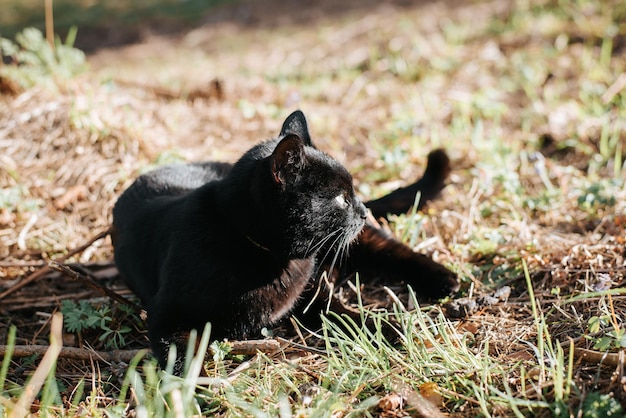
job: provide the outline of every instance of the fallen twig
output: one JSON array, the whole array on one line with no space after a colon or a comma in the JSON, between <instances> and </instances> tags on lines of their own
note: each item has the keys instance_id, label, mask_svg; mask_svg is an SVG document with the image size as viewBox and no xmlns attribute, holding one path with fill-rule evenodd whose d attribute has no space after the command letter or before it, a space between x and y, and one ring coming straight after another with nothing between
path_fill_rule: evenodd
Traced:
<instances>
[{"instance_id":1,"label":"fallen twig","mask_svg":"<svg viewBox=\"0 0 626 418\"><path fill-rule=\"evenodd\" d=\"M610 353L602 352L580 348L574 348L574 356L579 359L588 363L598 364L602 364L615 367L620 364L620 356L623 364L626 351L625 350L615 353Z\"/></svg>"},{"instance_id":2,"label":"fallen twig","mask_svg":"<svg viewBox=\"0 0 626 418\"><path fill-rule=\"evenodd\" d=\"M133 81L125 80L115 80L116 83L122 86L141 89L152 92L156 96L167 100L180 99L185 99L191 101L198 99L210 99L214 98L221 101L224 97L224 92L222 83L219 79L214 79L207 84L209 85L198 88L195 88L189 91L175 90L169 89L162 86L153 85L149 85Z\"/></svg>"},{"instance_id":3,"label":"fallen twig","mask_svg":"<svg viewBox=\"0 0 626 418\"><path fill-rule=\"evenodd\" d=\"M272 339L265 340L258 340L236 341L230 341L227 343L231 346L231 350L229 354L236 355L254 355L259 351L265 353L272 353L280 349L281 347L280 343L276 340Z\"/></svg>"},{"instance_id":4,"label":"fallen twig","mask_svg":"<svg viewBox=\"0 0 626 418\"><path fill-rule=\"evenodd\" d=\"M115 350L106 352L76 347L62 347L58 356L62 358L78 360L84 360L99 359L106 362L129 362L138 354L148 350ZM258 352L271 353L279 350L281 346L279 342L275 340L251 340L247 341L229 341L228 343L231 347L230 355L253 355ZM46 345L15 345L13 348L12 357L19 358L45 354L50 347ZM0 357L2 357L8 352L8 345L0 345Z\"/></svg>"},{"instance_id":5,"label":"fallen twig","mask_svg":"<svg viewBox=\"0 0 626 418\"><path fill-rule=\"evenodd\" d=\"M297 343L291 340L286 339L281 337L276 337L276 340L283 343L288 345L289 347L297 349L297 350L311 353L316 354L326 354L328 353L324 350L323 350L313 347L306 346L302 344Z\"/></svg>"},{"instance_id":6,"label":"fallen twig","mask_svg":"<svg viewBox=\"0 0 626 418\"><path fill-rule=\"evenodd\" d=\"M15 260L13 261L0 261L0 267L6 268L9 267L23 268L32 267L41 267L46 265L45 261L29 261Z\"/></svg>"},{"instance_id":7,"label":"fallen twig","mask_svg":"<svg viewBox=\"0 0 626 418\"><path fill-rule=\"evenodd\" d=\"M18 282L0 294L0 300L13 293L30 283L35 281L44 276L51 271L51 269L48 264L40 268L22 280ZM59 258L56 262L61 263L73 256L83 251L89 247L95 242L109 235L111 229L110 228L101 232L82 245L70 251L65 255Z\"/></svg>"},{"instance_id":8,"label":"fallen twig","mask_svg":"<svg viewBox=\"0 0 626 418\"><path fill-rule=\"evenodd\" d=\"M48 308L58 305L60 299L58 295L52 295L50 296L32 296L11 298L10 303L5 303L2 307L2 311L9 313L12 312L16 312L22 310ZM78 300L88 298L92 293L91 289L81 292L63 293L63 299Z\"/></svg>"},{"instance_id":9,"label":"fallen twig","mask_svg":"<svg viewBox=\"0 0 626 418\"><path fill-rule=\"evenodd\" d=\"M62 347L57 357L61 358L79 360L90 360L95 358L107 362L118 362L120 361L129 362L139 353L147 350L115 350L108 352L97 351L75 347ZM18 358L27 357L35 355L43 355L49 348L49 346L43 345L15 345L13 349L12 357ZM4 345L0 345L0 356L4 356L8 346Z\"/></svg>"},{"instance_id":10,"label":"fallen twig","mask_svg":"<svg viewBox=\"0 0 626 418\"><path fill-rule=\"evenodd\" d=\"M99 284L89 273L76 271L68 266L55 261L50 261L48 266L53 269L61 272L74 280L78 280L84 283L93 289L110 298L118 302L126 305L132 308L138 315L142 315L142 308L138 305L127 299L110 289Z\"/></svg>"}]
</instances>

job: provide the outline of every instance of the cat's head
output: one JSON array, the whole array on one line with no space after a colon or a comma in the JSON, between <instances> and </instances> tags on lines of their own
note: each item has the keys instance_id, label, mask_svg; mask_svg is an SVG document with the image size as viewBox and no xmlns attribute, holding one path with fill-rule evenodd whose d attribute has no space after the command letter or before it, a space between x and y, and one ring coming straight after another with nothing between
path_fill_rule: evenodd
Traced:
<instances>
[{"instance_id":1,"label":"cat's head","mask_svg":"<svg viewBox=\"0 0 626 418\"><path fill-rule=\"evenodd\" d=\"M257 171L259 190L263 190L262 194L257 196L259 205L264 207L264 211L273 224L265 237L258 237L259 242L266 242L271 250L273 245L290 258L302 258L311 256L324 247L326 251L331 247L339 252L347 250L348 245L362 229L367 212L365 207L355 194L351 175L339 162L314 147L309 134L306 120L302 112L296 111L285 120L278 139L268 143L270 153L261 160L261 172Z\"/></svg>"}]
</instances>

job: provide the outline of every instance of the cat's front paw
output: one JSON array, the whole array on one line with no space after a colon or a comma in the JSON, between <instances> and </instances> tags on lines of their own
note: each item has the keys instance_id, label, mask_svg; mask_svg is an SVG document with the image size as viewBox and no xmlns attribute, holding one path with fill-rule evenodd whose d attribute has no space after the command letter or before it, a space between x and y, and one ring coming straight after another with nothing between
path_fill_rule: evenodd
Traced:
<instances>
[{"instance_id":1,"label":"cat's front paw","mask_svg":"<svg viewBox=\"0 0 626 418\"><path fill-rule=\"evenodd\" d=\"M398 266L406 283L411 286L418 295L426 299L435 300L452 295L459 290L460 284L456 274L442 265L438 263L428 256L417 252L413 252Z\"/></svg>"},{"instance_id":2,"label":"cat's front paw","mask_svg":"<svg viewBox=\"0 0 626 418\"><path fill-rule=\"evenodd\" d=\"M435 300L450 296L457 292L459 290L460 286L457 275L453 272L442 266L438 265L436 269L430 269L426 272L420 272L419 284L416 283L412 286L418 295L431 300Z\"/></svg>"}]
</instances>

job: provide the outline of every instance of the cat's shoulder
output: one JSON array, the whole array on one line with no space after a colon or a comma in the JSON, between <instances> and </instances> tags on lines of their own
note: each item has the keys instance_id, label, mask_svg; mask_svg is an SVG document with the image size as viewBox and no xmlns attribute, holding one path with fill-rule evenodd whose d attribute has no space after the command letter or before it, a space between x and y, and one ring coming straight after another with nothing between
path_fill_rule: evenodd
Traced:
<instances>
[{"instance_id":1,"label":"cat's shoulder","mask_svg":"<svg viewBox=\"0 0 626 418\"><path fill-rule=\"evenodd\" d=\"M164 166L144 174L137 179L142 182L146 185L144 186L156 189L169 188L195 189L209 182L222 178L230 169L231 165L227 163L217 162L205 162L201 163L187 163L175 164Z\"/></svg>"},{"instance_id":2,"label":"cat's shoulder","mask_svg":"<svg viewBox=\"0 0 626 418\"><path fill-rule=\"evenodd\" d=\"M205 162L201 163L183 163L164 166L153 170L139 176L128 190L144 199L159 196L177 195L185 193L198 188L210 182L221 179L230 171L231 164L219 162Z\"/></svg>"}]
</instances>

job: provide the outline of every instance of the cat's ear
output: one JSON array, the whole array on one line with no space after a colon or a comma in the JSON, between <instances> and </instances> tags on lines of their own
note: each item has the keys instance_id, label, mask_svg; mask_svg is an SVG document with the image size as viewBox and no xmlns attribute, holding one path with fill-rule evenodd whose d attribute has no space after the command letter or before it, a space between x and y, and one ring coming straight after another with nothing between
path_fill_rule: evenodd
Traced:
<instances>
[{"instance_id":1,"label":"cat's ear","mask_svg":"<svg viewBox=\"0 0 626 418\"><path fill-rule=\"evenodd\" d=\"M294 181L299 175L305 164L305 156L303 140L298 136L294 134L288 134L278 143L271 156L271 169L274 181L278 184L284 185L288 182Z\"/></svg>"},{"instance_id":2,"label":"cat's ear","mask_svg":"<svg viewBox=\"0 0 626 418\"><path fill-rule=\"evenodd\" d=\"M280 133L280 137L286 136L290 134L294 134L301 138L306 146L313 146L311 140L308 128L306 119L302 111L296 109L292 114L288 116L284 122Z\"/></svg>"}]
</instances>

